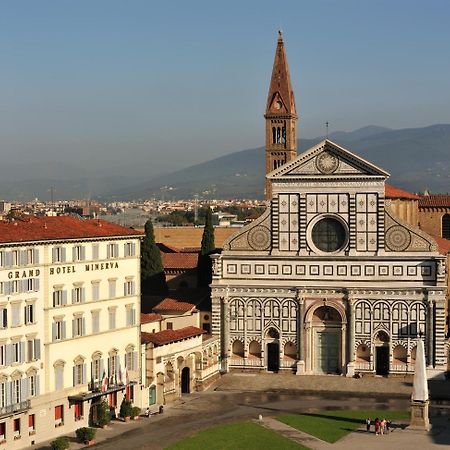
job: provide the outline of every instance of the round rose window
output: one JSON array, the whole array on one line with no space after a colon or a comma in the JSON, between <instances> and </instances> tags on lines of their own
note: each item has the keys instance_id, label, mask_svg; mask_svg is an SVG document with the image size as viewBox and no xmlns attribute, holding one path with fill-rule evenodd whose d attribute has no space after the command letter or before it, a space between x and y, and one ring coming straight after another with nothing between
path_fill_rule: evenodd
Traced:
<instances>
[{"instance_id":1,"label":"round rose window","mask_svg":"<svg viewBox=\"0 0 450 450\"><path fill-rule=\"evenodd\" d=\"M320 250L324 252L334 252L340 250L345 245L347 234L343 224L339 221L333 218L328 217L320 220L313 226L311 236L314 245Z\"/></svg>"}]
</instances>

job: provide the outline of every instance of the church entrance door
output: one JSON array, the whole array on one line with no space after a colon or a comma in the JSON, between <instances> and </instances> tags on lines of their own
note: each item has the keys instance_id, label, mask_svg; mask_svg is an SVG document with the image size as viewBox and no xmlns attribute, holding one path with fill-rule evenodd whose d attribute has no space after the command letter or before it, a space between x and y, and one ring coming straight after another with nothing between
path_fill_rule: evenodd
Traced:
<instances>
[{"instance_id":1,"label":"church entrance door","mask_svg":"<svg viewBox=\"0 0 450 450\"><path fill-rule=\"evenodd\" d=\"M319 372L330 374L330 373L335 374L339 372L339 347L340 343L339 334L334 332L325 332L317 332L317 364L316 366Z\"/></svg>"},{"instance_id":2,"label":"church entrance door","mask_svg":"<svg viewBox=\"0 0 450 450\"><path fill-rule=\"evenodd\" d=\"M379 347L375 347L376 355L376 374L379 375L385 376L389 374L389 347L387 346L377 346Z\"/></svg>"},{"instance_id":3,"label":"church entrance door","mask_svg":"<svg viewBox=\"0 0 450 450\"><path fill-rule=\"evenodd\" d=\"M279 369L279 344L277 343L268 343L267 346L267 370L270 371L277 372Z\"/></svg>"},{"instance_id":4,"label":"church entrance door","mask_svg":"<svg viewBox=\"0 0 450 450\"><path fill-rule=\"evenodd\" d=\"M190 392L190 370L187 366L182 369L181 376L181 390L182 394L189 394Z\"/></svg>"}]
</instances>

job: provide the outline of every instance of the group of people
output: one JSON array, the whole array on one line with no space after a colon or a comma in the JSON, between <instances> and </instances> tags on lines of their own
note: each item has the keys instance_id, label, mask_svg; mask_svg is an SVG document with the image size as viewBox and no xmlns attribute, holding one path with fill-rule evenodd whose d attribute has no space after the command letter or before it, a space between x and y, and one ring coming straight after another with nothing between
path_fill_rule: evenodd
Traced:
<instances>
[{"instance_id":1,"label":"group of people","mask_svg":"<svg viewBox=\"0 0 450 450\"><path fill-rule=\"evenodd\" d=\"M369 418L366 419L366 428L369 433L371 430L371 426L373 423L375 430L375 434L378 435L389 434L389 433L391 426L391 421L389 420L384 419L380 420L378 417L373 421Z\"/></svg>"}]
</instances>

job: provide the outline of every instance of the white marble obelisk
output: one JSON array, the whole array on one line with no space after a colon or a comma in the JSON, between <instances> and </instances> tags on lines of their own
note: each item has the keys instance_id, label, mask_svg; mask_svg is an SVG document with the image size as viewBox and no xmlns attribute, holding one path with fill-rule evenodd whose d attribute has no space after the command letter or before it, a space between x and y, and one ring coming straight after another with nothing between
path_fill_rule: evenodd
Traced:
<instances>
[{"instance_id":1,"label":"white marble obelisk","mask_svg":"<svg viewBox=\"0 0 450 450\"><path fill-rule=\"evenodd\" d=\"M416 358L411 405L411 419L410 428L426 430L428 431L430 428L428 412L429 406L428 383L427 384L426 365L424 347L423 341L420 337L417 344Z\"/></svg>"}]
</instances>

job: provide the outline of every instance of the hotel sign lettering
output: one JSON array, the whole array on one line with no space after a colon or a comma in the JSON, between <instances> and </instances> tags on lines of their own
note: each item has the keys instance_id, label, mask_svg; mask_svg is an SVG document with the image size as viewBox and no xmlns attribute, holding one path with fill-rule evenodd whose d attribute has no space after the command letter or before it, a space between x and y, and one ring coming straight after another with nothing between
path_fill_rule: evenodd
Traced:
<instances>
[{"instance_id":1,"label":"hotel sign lettering","mask_svg":"<svg viewBox=\"0 0 450 450\"><path fill-rule=\"evenodd\" d=\"M115 269L119 268L118 262L104 262L100 263L90 263L84 265L84 272L91 272L101 270L108 270ZM64 266L50 267L49 271L50 275L59 274L64 274L77 273L77 269L81 268L74 265Z\"/></svg>"}]
</instances>

